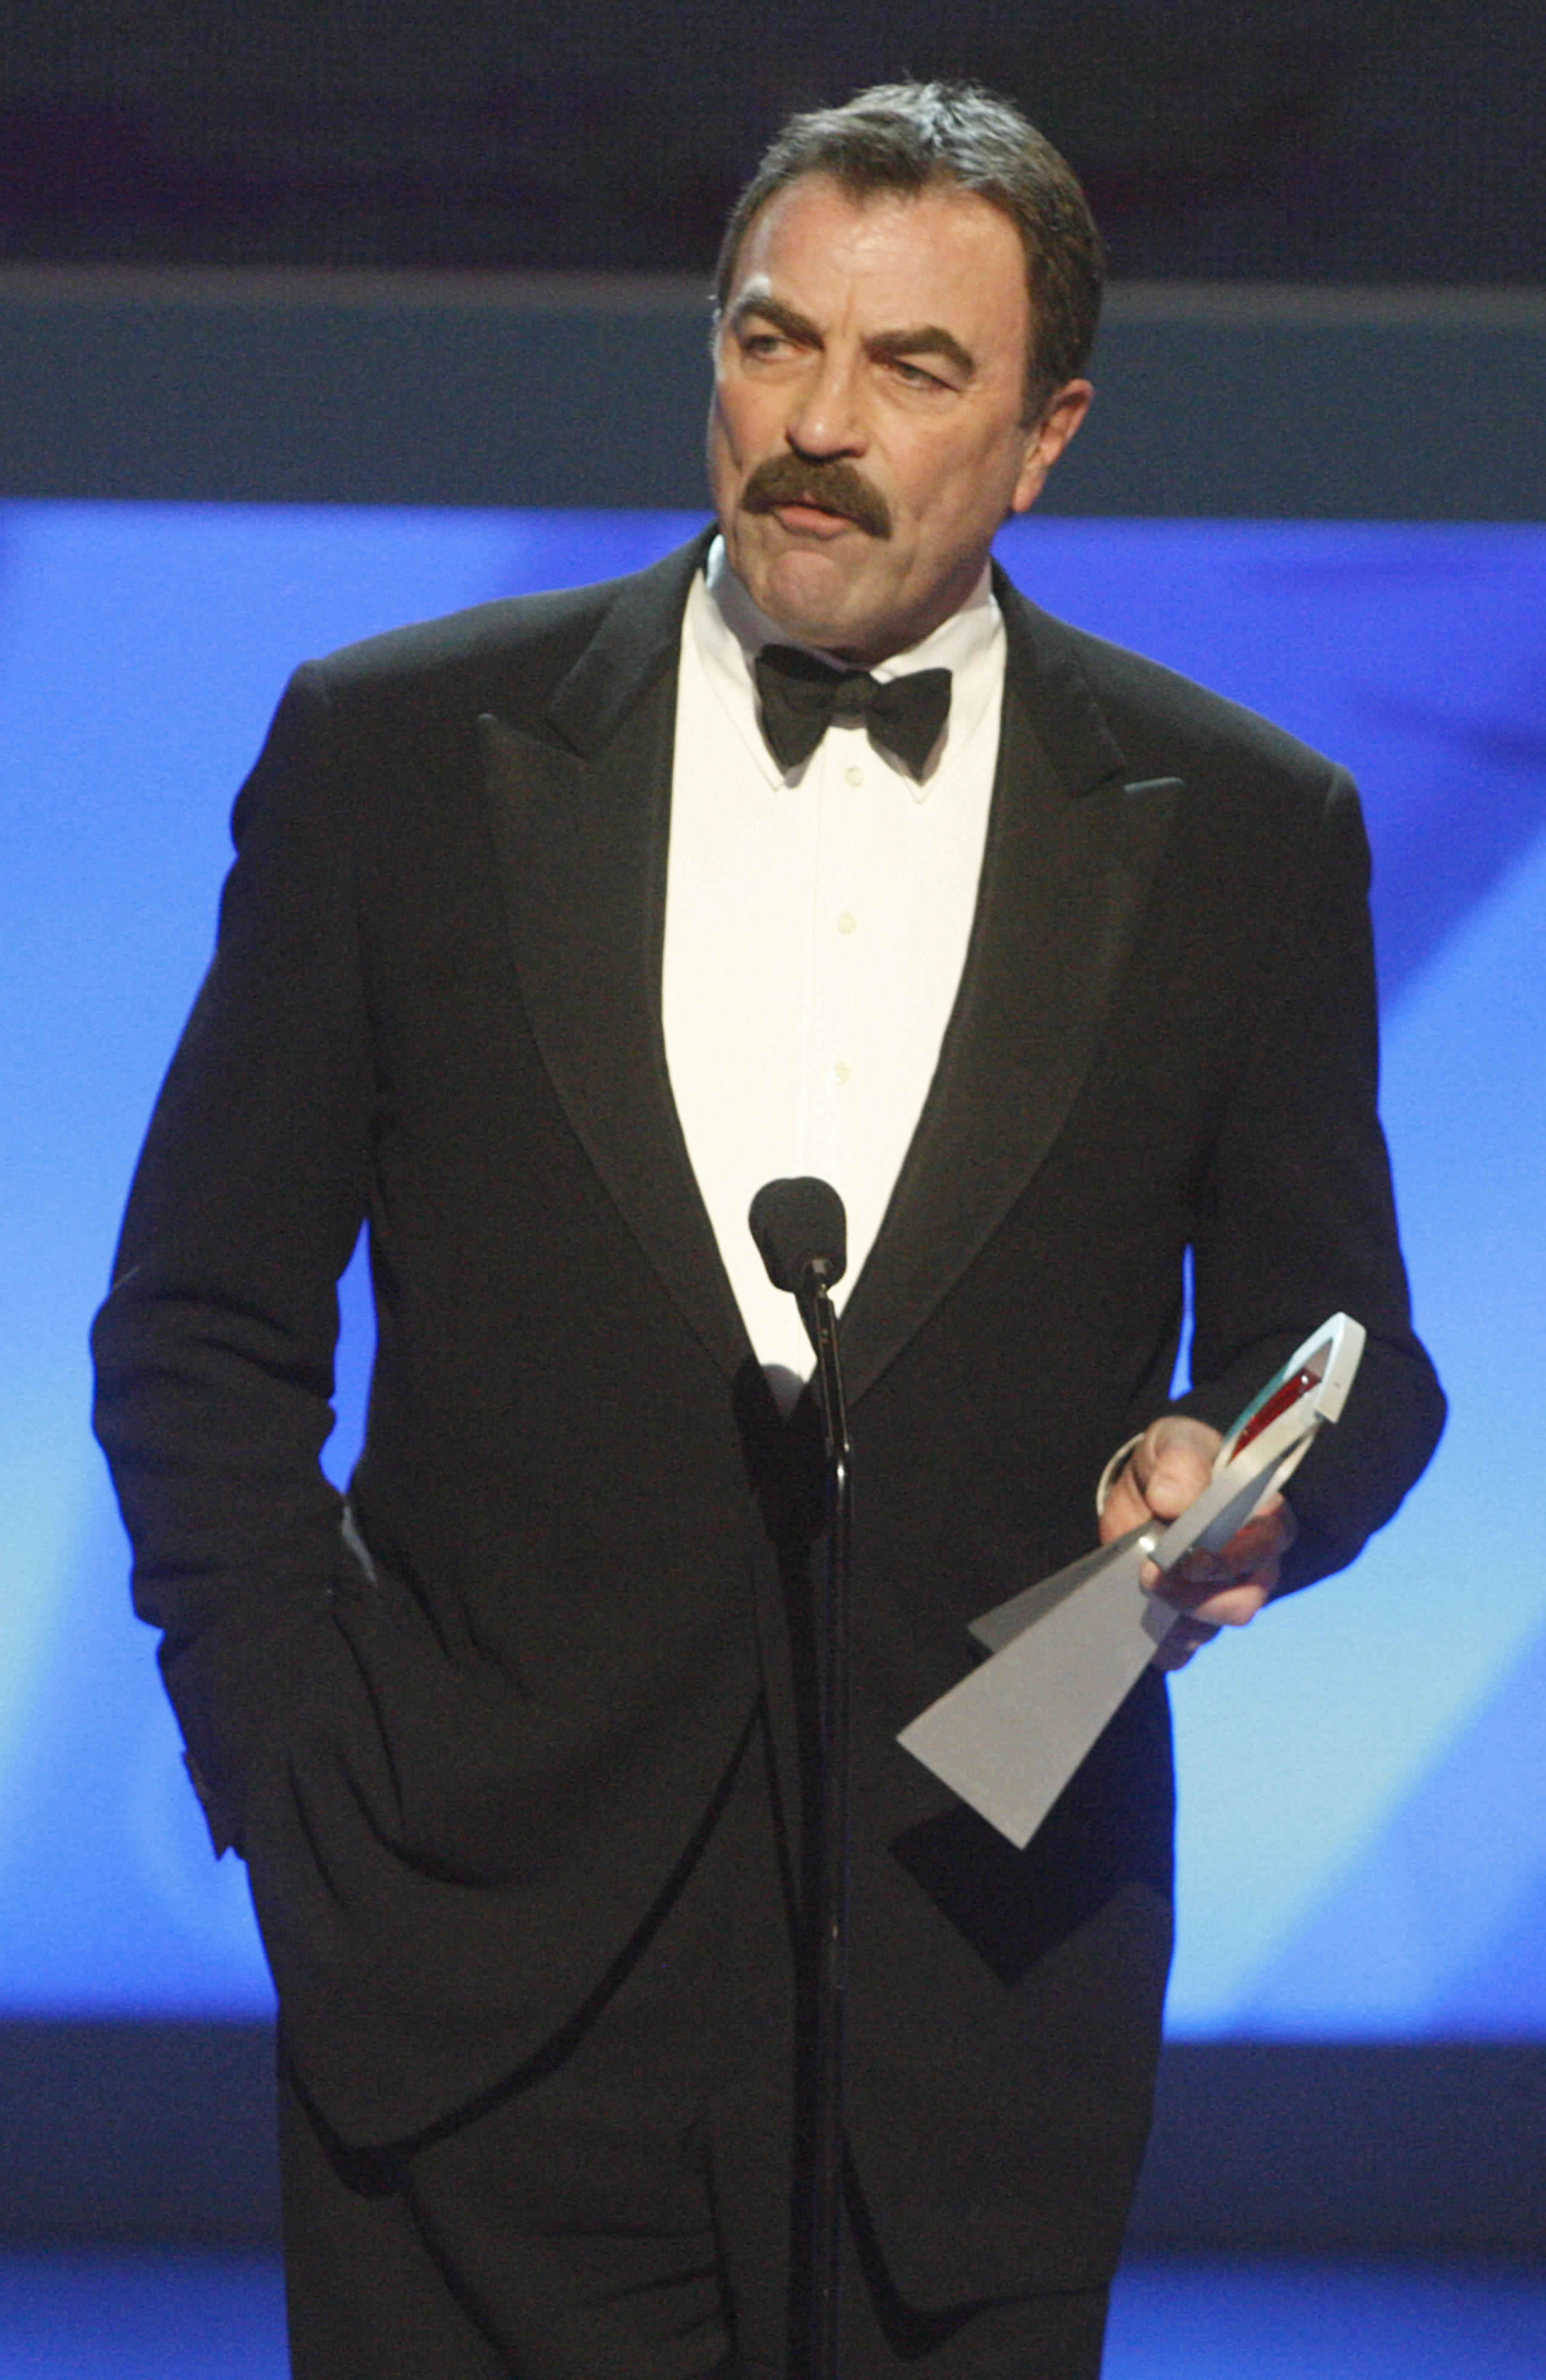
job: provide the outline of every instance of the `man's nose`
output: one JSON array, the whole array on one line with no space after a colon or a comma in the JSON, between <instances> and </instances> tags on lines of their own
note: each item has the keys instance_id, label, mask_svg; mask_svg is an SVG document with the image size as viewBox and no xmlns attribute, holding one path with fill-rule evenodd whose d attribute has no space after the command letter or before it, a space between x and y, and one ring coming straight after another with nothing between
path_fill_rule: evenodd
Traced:
<instances>
[{"instance_id":1,"label":"man's nose","mask_svg":"<svg viewBox=\"0 0 1546 2380\"><path fill-rule=\"evenodd\" d=\"M857 375L851 363L830 355L822 357L813 376L803 388L785 425L787 440L794 450L807 459L817 460L861 454L869 443Z\"/></svg>"}]
</instances>

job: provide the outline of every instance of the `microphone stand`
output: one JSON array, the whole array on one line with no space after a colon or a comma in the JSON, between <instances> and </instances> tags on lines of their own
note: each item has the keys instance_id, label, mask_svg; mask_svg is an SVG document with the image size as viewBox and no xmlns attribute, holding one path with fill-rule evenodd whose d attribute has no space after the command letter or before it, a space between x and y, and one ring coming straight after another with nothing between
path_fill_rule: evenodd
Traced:
<instances>
[{"instance_id":1,"label":"microphone stand","mask_svg":"<svg viewBox=\"0 0 1546 2380\"><path fill-rule=\"evenodd\" d=\"M810 2068L807 2380L838 2380L844 2119L844 2043L848 1948L849 1817L850 1451L836 1320L830 1292L846 1269L846 1225L841 1198L829 1183L809 1176L768 1182L752 1199L748 1223L774 1288L793 1293L817 1358L825 1443L826 1575L816 1637L818 1692L815 1803L803 1876L810 1926L813 2034Z\"/></svg>"},{"instance_id":2,"label":"microphone stand","mask_svg":"<svg viewBox=\"0 0 1546 2380\"><path fill-rule=\"evenodd\" d=\"M826 1572L820 1627L819 1796L815 1834L816 1911L811 2231L810 2380L837 2380L839 2346L844 2107L844 2052L848 1942L849 1852L850 1450L835 1314L820 1263L805 1266L797 1303L817 1355L825 1440Z\"/></svg>"}]
</instances>

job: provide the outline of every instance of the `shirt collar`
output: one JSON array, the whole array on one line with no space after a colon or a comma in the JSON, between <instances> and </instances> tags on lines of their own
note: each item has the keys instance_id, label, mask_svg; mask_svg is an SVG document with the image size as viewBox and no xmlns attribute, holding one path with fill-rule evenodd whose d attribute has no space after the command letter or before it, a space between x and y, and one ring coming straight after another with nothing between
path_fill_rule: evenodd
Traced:
<instances>
[{"instance_id":1,"label":"shirt collar","mask_svg":"<svg viewBox=\"0 0 1546 2380\"><path fill-rule=\"evenodd\" d=\"M707 679L770 786L795 782L803 771L786 779L771 754L759 724L751 662L765 644L797 642L761 610L729 565L723 537L716 536L689 593L684 633L691 637ZM918 669L943 666L953 671L951 712L939 758L921 782L915 782L881 752L877 755L919 802L924 801L970 740L1001 683L1006 645L1002 614L992 591L990 567L987 564L965 604L917 645L876 665L872 674L883 682ZM828 662L833 658L814 647L800 646Z\"/></svg>"}]
</instances>

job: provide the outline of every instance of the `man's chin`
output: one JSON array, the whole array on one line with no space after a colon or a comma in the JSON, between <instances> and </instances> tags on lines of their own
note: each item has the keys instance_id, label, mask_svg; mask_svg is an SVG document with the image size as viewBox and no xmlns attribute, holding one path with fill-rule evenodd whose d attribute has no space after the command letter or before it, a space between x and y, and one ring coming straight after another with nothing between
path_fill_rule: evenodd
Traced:
<instances>
[{"instance_id":1,"label":"man's chin","mask_svg":"<svg viewBox=\"0 0 1546 2380\"><path fill-rule=\"evenodd\" d=\"M787 544L782 552L748 556L750 566L743 575L759 607L797 641L823 648L846 644L862 622L865 610L860 573L853 566L858 560L847 540L836 547L813 543Z\"/></svg>"}]
</instances>

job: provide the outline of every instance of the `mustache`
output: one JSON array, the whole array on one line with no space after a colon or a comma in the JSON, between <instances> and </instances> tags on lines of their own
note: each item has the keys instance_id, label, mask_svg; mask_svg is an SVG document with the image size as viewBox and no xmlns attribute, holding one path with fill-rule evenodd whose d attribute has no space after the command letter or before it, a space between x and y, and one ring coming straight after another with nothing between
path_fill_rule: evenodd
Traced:
<instances>
[{"instance_id":1,"label":"mustache","mask_svg":"<svg viewBox=\"0 0 1546 2380\"><path fill-rule=\"evenodd\" d=\"M749 476L740 500L741 510L762 515L783 505L805 504L851 520L859 529L878 539L888 539L892 532L891 513L884 498L851 464L840 457L827 461L808 461L792 453L771 457L757 466Z\"/></svg>"}]
</instances>

